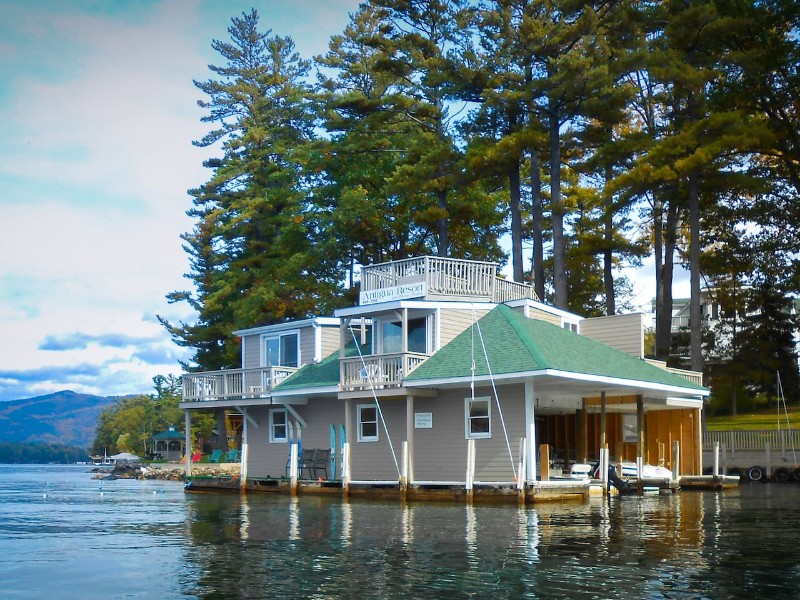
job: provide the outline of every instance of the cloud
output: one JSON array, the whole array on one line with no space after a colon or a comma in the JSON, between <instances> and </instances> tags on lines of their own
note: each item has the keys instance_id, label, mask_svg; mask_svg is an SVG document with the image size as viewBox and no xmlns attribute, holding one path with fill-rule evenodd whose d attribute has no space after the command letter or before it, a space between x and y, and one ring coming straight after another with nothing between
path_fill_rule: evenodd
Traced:
<instances>
[{"instance_id":1,"label":"cloud","mask_svg":"<svg viewBox=\"0 0 800 600\"><path fill-rule=\"evenodd\" d=\"M103 346L114 348L122 348L139 345L153 340L154 339L115 333L94 335L76 332L65 335L49 335L39 344L39 349L50 351L59 351L83 349L94 343Z\"/></svg>"}]
</instances>

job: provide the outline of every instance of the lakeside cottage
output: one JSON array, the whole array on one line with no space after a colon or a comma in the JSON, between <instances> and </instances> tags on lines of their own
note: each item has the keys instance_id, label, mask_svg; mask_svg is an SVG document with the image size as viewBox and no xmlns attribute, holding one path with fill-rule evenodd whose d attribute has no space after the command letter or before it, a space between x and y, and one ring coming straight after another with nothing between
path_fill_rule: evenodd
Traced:
<instances>
[{"instance_id":1,"label":"lakeside cottage","mask_svg":"<svg viewBox=\"0 0 800 600\"><path fill-rule=\"evenodd\" d=\"M237 411L243 418L240 486L255 489L277 488L298 480L307 482L302 491L397 491L409 497L436 490L471 494L474 489L512 490L535 496L548 488L550 475L600 459L601 448L608 448L612 459L661 465L680 475L701 475L701 407L708 392L699 373L668 368L665 363L644 359L643 317L640 313L586 319L539 302L530 286L501 279L494 263L432 257L424 257L362 267L359 305L338 310L335 315L235 331L242 341L242 369L184 374L182 407L185 411L187 445L193 410Z\"/></svg>"}]
</instances>

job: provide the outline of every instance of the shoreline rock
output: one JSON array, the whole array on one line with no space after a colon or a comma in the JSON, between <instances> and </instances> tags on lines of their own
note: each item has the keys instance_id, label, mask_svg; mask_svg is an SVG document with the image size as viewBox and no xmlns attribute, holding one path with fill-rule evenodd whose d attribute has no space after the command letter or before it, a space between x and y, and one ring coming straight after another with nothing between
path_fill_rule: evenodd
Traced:
<instances>
[{"instance_id":1,"label":"shoreline rock","mask_svg":"<svg viewBox=\"0 0 800 600\"><path fill-rule=\"evenodd\" d=\"M180 464L170 465L147 466L140 464L119 464L110 470L99 468L91 469L95 475L92 479L111 481L120 479L186 481L185 466ZM238 464L226 467L222 465L207 465L193 465L192 469L193 475L215 476L239 474Z\"/></svg>"}]
</instances>

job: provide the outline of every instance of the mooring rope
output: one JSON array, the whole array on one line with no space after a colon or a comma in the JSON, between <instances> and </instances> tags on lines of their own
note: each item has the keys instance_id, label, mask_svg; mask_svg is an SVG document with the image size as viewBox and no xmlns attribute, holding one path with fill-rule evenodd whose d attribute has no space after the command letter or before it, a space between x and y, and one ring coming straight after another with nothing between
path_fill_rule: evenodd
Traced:
<instances>
[{"instance_id":1,"label":"mooring rope","mask_svg":"<svg viewBox=\"0 0 800 600\"><path fill-rule=\"evenodd\" d=\"M402 476L401 471L391 439L375 389L373 378L370 374L365 361L351 324L348 326L359 356L364 374L369 384L377 409L377 411L384 429L393 459L398 475L399 480Z\"/></svg>"},{"instance_id":2,"label":"mooring rope","mask_svg":"<svg viewBox=\"0 0 800 600\"><path fill-rule=\"evenodd\" d=\"M485 345L481 329L475 314L474 305L472 305L473 323L473 328L477 328L478 333L487 367L490 380L495 400L498 410L504 435L512 470L515 481L517 478L516 468L511 449L503 414L498 394ZM473 380L474 378L474 347L472 359L473 363ZM474 380L472 385L474 386Z\"/></svg>"}]
</instances>

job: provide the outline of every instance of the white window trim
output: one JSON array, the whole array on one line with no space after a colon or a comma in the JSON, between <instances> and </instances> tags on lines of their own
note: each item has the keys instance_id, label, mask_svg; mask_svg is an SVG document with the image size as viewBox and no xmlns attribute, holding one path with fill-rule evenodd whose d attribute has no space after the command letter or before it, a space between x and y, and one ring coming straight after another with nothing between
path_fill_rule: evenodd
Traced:
<instances>
[{"instance_id":1,"label":"white window trim","mask_svg":"<svg viewBox=\"0 0 800 600\"><path fill-rule=\"evenodd\" d=\"M266 341L272 339L279 339L284 336L295 335L297 338L297 367L301 366L301 337L299 328L292 330L280 331L272 333L263 333L260 337L260 358L261 366L263 367L267 366Z\"/></svg>"},{"instance_id":2,"label":"white window trim","mask_svg":"<svg viewBox=\"0 0 800 600\"><path fill-rule=\"evenodd\" d=\"M357 406L356 416L357 418L357 442L375 442L379 441L379 422L380 418L377 405L375 404L361 404ZM361 415L363 409L375 409L376 436L362 436L362 420Z\"/></svg>"},{"instance_id":3,"label":"white window trim","mask_svg":"<svg viewBox=\"0 0 800 600\"><path fill-rule=\"evenodd\" d=\"M289 415L286 409L275 408L269 410L269 443L288 443L288 437ZM280 412L284 414L284 427L287 435L281 439L274 436L275 427L274 419L274 415Z\"/></svg>"},{"instance_id":4,"label":"white window trim","mask_svg":"<svg viewBox=\"0 0 800 600\"><path fill-rule=\"evenodd\" d=\"M438 331L434 332L433 329L438 323L438 319L435 318L436 312L425 312L421 314L409 314L407 320L425 319L426 339L425 343L426 347L424 354L430 355L434 352L434 348L438 345L437 339ZM384 334L383 328L386 324L402 324L402 320L393 315L385 318L376 318L373 322L374 326L372 344L372 348L373 354L387 354L383 346Z\"/></svg>"},{"instance_id":5,"label":"white window trim","mask_svg":"<svg viewBox=\"0 0 800 600\"><path fill-rule=\"evenodd\" d=\"M491 398L487 396L483 397L465 398L464 410L465 422L465 439L488 439L492 437L491 431L492 429L492 407ZM487 413L489 421L489 431L484 433L472 433L470 427L470 407L472 403L476 403L478 402L485 402L487 406Z\"/></svg>"}]
</instances>

